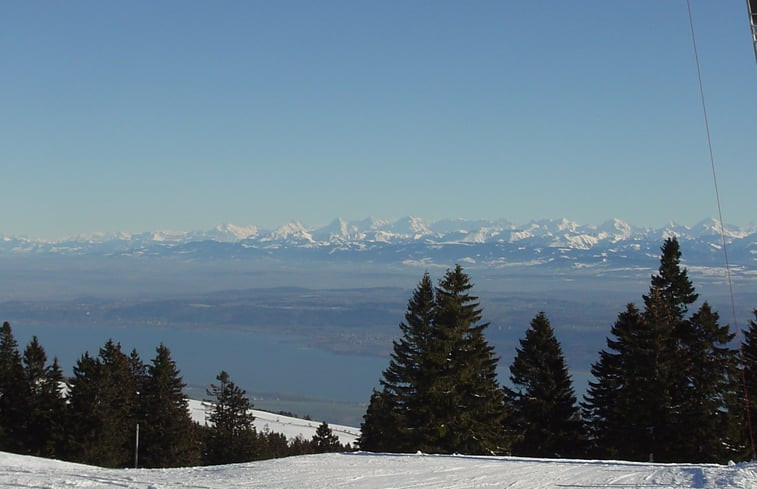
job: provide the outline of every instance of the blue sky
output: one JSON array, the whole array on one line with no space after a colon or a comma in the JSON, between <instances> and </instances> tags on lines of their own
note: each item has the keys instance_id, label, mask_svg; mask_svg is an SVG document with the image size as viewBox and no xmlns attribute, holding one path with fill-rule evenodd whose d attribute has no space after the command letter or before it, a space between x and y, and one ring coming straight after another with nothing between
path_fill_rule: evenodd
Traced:
<instances>
[{"instance_id":1,"label":"blue sky","mask_svg":"<svg viewBox=\"0 0 757 489\"><path fill-rule=\"evenodd\" d=\"M280 1L162 2L7 1L0 4L0 184L4 204L0 213L0 234L53 238L82 232L206 229L223 222L272 228L295 219L312 226L324 225L338 216L350 219L414 215L433 220L445 217L504 218L519 224L535 218L568 217L584 224L598 224L614 216L638 225L659 226L671 221L692 225L717 213L703 123L685 0L581 1ZM742 225L757 220L754 186L757 179L757 73L743 0L692 0L725 221Z\"/></svg>"}]
</instances>

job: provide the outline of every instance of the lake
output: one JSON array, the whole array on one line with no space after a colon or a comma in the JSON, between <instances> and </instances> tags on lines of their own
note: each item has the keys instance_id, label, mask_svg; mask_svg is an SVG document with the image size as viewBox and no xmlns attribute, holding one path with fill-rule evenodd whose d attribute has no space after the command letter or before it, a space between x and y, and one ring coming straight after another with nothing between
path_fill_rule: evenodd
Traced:
<instances>
[{"instance_id":1,"label":"lake","mask_svg":"<svg viewBox=\"0 0 757 489\"><path fill-rule=\"evenodd\" d=\"M343 354L308 347L295 343L296 338L222 328L216 329L200 329L137 327L118 327L101 325L53 326L27 325L10 323L21 352L35 334L47 353L50 361L56 355L66 375L71 375L73 366L79 357L87 350L94 357L109 338L121 343L123 351L128 354L135 347L146 365L155 357L155 348L162 342L170 349L185 382L192 387L208 387L222 369L230 374L231 380L249 392L276 392L306 396L311 398L353 402L367 402L383 371L388 366L389 358Z\"/></svg>"}]
</instances>

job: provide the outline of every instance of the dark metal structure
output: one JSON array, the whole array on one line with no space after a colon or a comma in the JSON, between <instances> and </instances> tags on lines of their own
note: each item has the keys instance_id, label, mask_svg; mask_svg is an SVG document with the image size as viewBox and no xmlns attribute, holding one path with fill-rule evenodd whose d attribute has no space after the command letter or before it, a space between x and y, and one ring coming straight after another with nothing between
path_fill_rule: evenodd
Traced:
<instances>
[{"instance_id":1,"label":"dark metal structure","mask_svg":"<svg viewBox=\"0 0 757 489\"><path fill-rule=\"evenodd\" d=\"M752 40L755 52L755 59L757 62L757 0L746 0L749 16L752 36Z\"/></svg>"}]
</instances>

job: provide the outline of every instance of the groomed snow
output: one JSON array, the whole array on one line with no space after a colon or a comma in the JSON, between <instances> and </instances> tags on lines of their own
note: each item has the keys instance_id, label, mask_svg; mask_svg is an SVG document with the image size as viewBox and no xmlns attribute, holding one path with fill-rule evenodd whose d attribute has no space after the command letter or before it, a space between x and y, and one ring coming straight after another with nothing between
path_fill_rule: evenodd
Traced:
<instances>
[{"instance_id":1,"label":"groomed snow","mask_svg":"<svg viewBox=\"0 0 757 489\"><path fill-rule=\"evenodd\" d=\"M355 488L369 489L390 488L526 488L531 489L554 488L746 488L757 488L757 463L726 466L675 464L668 465L600 461L552 460L490 457L368 454L358 453L310 455L232 465L178 469L105 469L0 452L0 487L15 488L90 488L157 489L192 487L214 489L255 488L306 488L310 489Z\"/></svg>"}]
</instances>

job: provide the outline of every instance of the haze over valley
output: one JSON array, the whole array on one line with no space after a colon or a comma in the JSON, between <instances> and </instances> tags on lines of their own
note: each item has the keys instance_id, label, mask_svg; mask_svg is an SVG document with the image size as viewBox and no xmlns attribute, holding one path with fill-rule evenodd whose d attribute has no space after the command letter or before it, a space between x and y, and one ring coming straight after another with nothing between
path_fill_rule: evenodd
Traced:
<instances>
[{"instance_id":1,"label":"haze over valley","mask_svg":"<svg viewBox=\"0 0 757 489\"><path fill-rule=\"evenodd\" d=\"M677 235L682 244L683 260L698 291L730 323L730 307L718 223L707 219L692 227L673 225L661 229L637 228L617 219L598 226L579 224L566 219L536 221L520 226L501 221L443 220L435 223L409 217L395 222L368 219L356 222L336 221L322 229L289 224L273 231L227 225L205 232L166 232L99 234L49 241L6 236L0 242L2 314L13 326L22 343L36 333L67 370L84 350L96 351L109 336L146 352L161 340L172 348L187 382L200 394L220 368L229 370L246 390L273 398L285 396L365 403L385 366L410 294L425 270L436 280L446 269L460 262L471 276L488 322L487 336L501 357L500 382L507 383L506 369L531 318L544 310L557 331L579 393L585 389L590 364L594 361L618 312L629 302L639 303L659 262L659 248L665 236ZM754 227L726 227L740 328L749 320L757 286L757 232ZM274 376L260 376L269 365L287 366Z\"/></svg>"}]
</instances>

